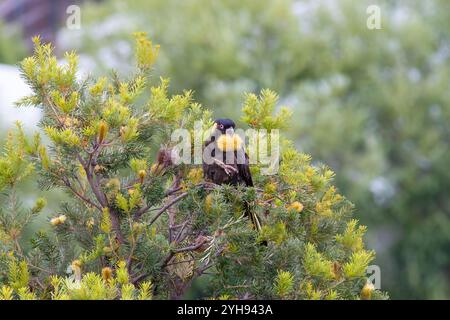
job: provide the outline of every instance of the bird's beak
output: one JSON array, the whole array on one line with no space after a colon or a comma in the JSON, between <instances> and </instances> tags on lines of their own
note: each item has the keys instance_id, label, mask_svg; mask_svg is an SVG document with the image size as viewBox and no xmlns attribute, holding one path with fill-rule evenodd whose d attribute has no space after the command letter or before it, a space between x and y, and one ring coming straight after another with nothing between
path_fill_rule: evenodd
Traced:
<instances>
[{"instance_id":1,"label":"bird's beak","mask_svg":"<svg viewBox=\"0 0 450 320\"><path fill-rule=\"evenodd\" d=\"M234 135L234 128L231 127L227 129L226 132L227 135L232 136Z\"/></svg>"}]
</instances>

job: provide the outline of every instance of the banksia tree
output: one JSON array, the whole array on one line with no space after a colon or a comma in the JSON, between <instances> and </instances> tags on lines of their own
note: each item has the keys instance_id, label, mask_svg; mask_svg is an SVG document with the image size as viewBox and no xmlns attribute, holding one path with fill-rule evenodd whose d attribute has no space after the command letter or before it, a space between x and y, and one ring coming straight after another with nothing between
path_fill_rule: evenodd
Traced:
<instances>
[{"instance_id":1,"label":"banksia tree","mask_svg":"<svg viewBox=\"0 0 450 320\"><path fill-rule=\"evenodd\" d=\"M184 128L193 134L195 121L205 130L212 125L211 113L193 100L192 91L172 96L168 92L169 80L161 79L156 85L149 75L159 50L141 32L136 35L136 72L124 80L112 71L110 77L77 79L77 54L67 52L64 64L59 64L49 44L43 44L35 37L35 54L21 62L21 71L34 93L18 102L19 106L37 106L42 109L41 130L48 139L41 139L39 133L27 138L20 124L9 135L0 160L0 186L2 193L0 232L0 298L8 299L162 299L183 297L196 279L207 277L204 298L239 299L369 299L386 297L367 283L366 269L375 253L364 248L363 236L366 229L351 218L353 207L331 184L334 174L328 167L312 165L310 156L297 152L287 139L280 137L281 153L278 173L264 175L264 163L256 163L251 167L255 187L216 185L204 180L201 166L177 162L174 158L177 142L170 138L174 130ZM48 220L48 226L36 232L28 245L23 237L23 227L33 223L46 204L45 199L37 199L31 208L25 208L17 198L17 188L34 170L39 176L37 185L41 190L64 189L70 196ZM276 114L277 94L264 89L260 95L248 94L244 102L242 122L255 130L271 131L288 125L289 111L284 107ZM261 221L261 230L256 230L244 212L249 205Z\"/></svg>"}]
</instances>

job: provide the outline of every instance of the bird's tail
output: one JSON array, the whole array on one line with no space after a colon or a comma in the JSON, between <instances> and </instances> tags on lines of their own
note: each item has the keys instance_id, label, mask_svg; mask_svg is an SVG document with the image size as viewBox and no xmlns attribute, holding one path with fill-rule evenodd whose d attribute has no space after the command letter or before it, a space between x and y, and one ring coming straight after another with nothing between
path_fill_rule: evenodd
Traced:
<instances>
[{"instance_id":1,"label":"bird's tail","mask_svg":"<svg viewBox=\"0 0 450 320\"><path fill-rule=\"evenodd\" d=\"M246 216L248 216L254 227L258 232L261 230L261 225L259 219L257 215L254 211L250 209L250 205L246 202L244 202L244 211Z\"/></svg>"},{"instance_id":2,"label":"bird's tail","mask_svg":"<svg viewBox=\"0 0 450 320\"><path fill-rule=\"evenodd\" d=\"M248 216L254 227L258 232L258 234L261 230L261 224L258 216L254 210L251 210L250 205L246 202L244 202L244 208L246 216ZM267 246L267 240L266 242L265 240L261 242L261 244Z\"/></svg>"}]
</instances>

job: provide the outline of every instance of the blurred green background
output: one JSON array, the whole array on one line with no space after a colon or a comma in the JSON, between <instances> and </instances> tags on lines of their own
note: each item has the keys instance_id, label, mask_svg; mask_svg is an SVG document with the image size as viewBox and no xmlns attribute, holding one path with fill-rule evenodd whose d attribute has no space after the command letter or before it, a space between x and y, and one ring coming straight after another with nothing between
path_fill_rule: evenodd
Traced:
<instances>
[{"instance_id":1,"label":"blurred green background","mask_svg":"<svg viewBox=\"0 0 450 320\"><path fill-rule=\"evenodd\" d=\"M73 1L58 1L58 7L51 0L17 1L3 0L0 4L0 16L4 21L0 26L0 64L11 64L23 57L32 35L40 32L48 40L54 42L59 52L76 49L80 55L83 73L101 74L112 67L124 74L129 71L133 53L131 32L147 31L154 42L161 45L160 57L155 68L155 82L160 75L171 78L171 88L174 93L193 88L197 100L214 110L216 116L238 119L244 92L257 92L263 88L271 88L279 92L281 104L291 107L294 113L287 135L295 140L299 149L312 155L313 159L326 163L336 171L339 190L357 205L356 217L368 226L368 246L377 251L376 263L381 269L381 288L389 292L393 299L450 299L450 150L450 0L373 0L369 1L331 0L269 0L265 1L239 0L217 1L195 0ZM81 29L66 28L67 5L78 2L81 8ZM368 30L366 23L369 15L366 11L369 5L378 5L381 11L381 30ZM13 112L9 102L1 98L5 88L0 85L0 111ZM34 14L43 21L34 25L28 19ZM2 121L2 135L12 122ZM0 81L5 78L5 66L0 66ZM22 32L5 32L8 27ZM20 113L12 113L19 118L25 116Z\"/></svg>"}]
</instances>

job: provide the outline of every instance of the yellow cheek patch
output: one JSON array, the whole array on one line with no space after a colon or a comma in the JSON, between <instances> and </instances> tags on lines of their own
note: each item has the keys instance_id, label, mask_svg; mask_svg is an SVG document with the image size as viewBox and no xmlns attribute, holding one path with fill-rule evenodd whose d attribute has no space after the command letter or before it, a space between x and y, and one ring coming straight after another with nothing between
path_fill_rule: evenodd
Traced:
<instances>
[{"instance_id":1,"label":"yellow cheek patch","mask_svg":"<svg viewBox=\"0 0 450 320\"><path fill-rule=\"evenodd\" d=\"M235 134L231 136L227 134L223 134L218 138L217 143L219 150L227 152L231 151L235 151L239 149L243 146L243 142L239 135Z\"/></svg>"}]
</instances>

